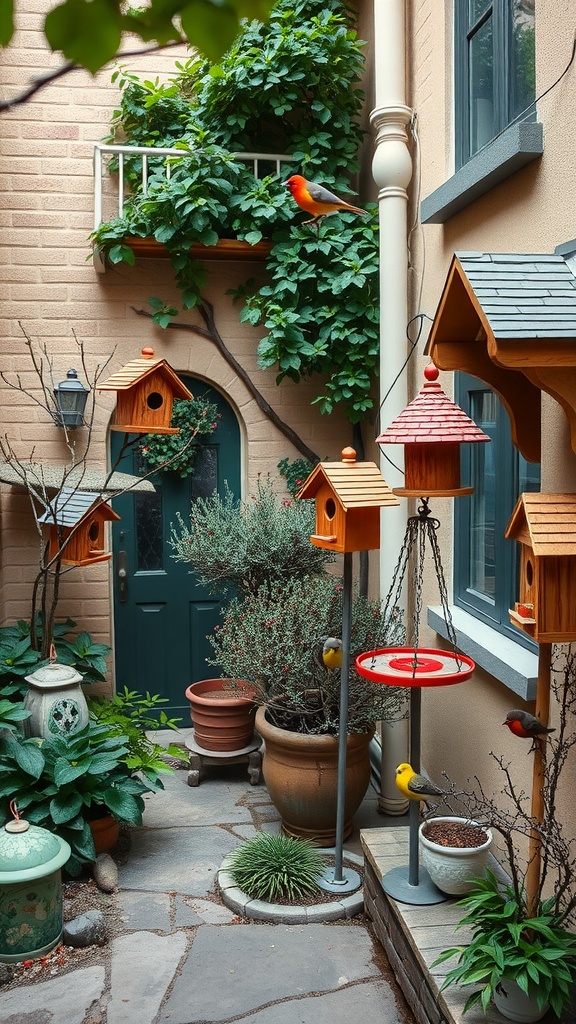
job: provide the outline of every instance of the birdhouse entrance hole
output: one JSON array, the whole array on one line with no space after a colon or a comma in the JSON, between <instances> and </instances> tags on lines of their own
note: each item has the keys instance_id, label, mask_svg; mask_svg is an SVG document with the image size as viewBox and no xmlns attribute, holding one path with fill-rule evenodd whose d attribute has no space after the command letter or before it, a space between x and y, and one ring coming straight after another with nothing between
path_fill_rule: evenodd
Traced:
<instances>
[{"instance_id":1,"label":"birdhouse entrance hole","mask_svg":"<svg viewBox=\"0 0 576 1024\"><path fill-rule=\"evenodd\" d=\"M332 498L328 498L325 504L325 512L326 516L329 520L333 519L336 513L336 506L335 502Z\"/></svg>"},{"instance_id":2,"label":"birdhouse entrance hole","mask_svg":"<svg viewBox=\"0 0 576 1024\"><path fill-rule=\"evenodd\" d=\"M531 561L527 559L526 566L526 580L528 587L531 587L533 582L533 567Z\"/></svg>"},{"instance_id":3,"label":"birdhouse entrance hole","mask_svg":"<svg viewBox=\"0 0 576 1024\"><path fill-rule=\"evenodd\" d=\"M164 401L163 396L158 392L152 392L147 398L147 404L150 409L155 410L160 409Z\"/></svg>"},{"instance_id":4,"label":"birdhouse entrance hole","mask_svg":"<svg viewBox=\"0 0 576 1024\"><path fill-rule=\"evenodd\" d=\"M97 541L99 536L99 525L97 522L93 522L89 528L88 535L91 542Z\"/></svg>"}]
</instances>

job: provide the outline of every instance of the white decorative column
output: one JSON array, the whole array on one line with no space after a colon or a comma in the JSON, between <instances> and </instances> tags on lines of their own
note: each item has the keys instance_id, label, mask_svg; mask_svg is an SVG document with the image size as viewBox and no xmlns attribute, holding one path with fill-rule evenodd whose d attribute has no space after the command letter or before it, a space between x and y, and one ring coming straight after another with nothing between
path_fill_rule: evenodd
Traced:
<instances>
[{"instance_id":1,"label":"white decorative column","mask_svg":"<svg viewBox=\"0 0 576 1024\"><path fill-rule=\"evenodd\" d=\"M370 118L376 134L372 173L378 188L380 243L380 400L387 396L381 415L380 427L385 428L408 404L407 373L401 370L407 355L408 289L408 228L407 224L408 190L412 174L412 162L408 142L408 130L413 112L406 104L405 41L405 0L374 0L375 106ZM396 765L408 759L408 722L382 726L382 772L379 808L385 814L403 814L408 803L400 796L394 781ZM407 514L406 502L402 501L399 507L383 509L382 518L380 561L380 589L383 596L387 594L405 534ZM382 456L381 471L391 487L403 485L403 476ZM399 459L395 445L393 460L398 464Z\"/></svg>"}]
</instances>

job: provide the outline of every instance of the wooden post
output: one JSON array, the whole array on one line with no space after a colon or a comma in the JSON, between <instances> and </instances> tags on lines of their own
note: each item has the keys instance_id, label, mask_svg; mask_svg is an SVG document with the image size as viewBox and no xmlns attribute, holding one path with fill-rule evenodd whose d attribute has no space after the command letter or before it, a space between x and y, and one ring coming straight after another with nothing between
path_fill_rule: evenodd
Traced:
<instances>
[{"instance_id":1,"label":"wooden post","mask_svg":"<svg viewBox=\"0 0 576 1024\"><path fill-rule=\"evenodd\" d=\"M541 865L541 843L538 830L532 829L529 841L529 859L526 877L526 896L528 917L536 916L538 912L538 895ZM548 726L550 701L551 643L540 643L539 648L538 677L535 714L544 726ZM544 806L542 789L546 764L546 735L535 740L531 814L538 823L543 822Z\"/></svg>"}]
</instances>

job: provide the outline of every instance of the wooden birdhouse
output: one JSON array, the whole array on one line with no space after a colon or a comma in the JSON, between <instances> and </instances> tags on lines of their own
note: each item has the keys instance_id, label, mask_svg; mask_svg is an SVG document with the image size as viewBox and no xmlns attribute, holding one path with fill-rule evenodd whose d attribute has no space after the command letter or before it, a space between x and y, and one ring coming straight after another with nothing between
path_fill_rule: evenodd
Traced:
<instances>
[{"instance_id":1,"label":"wooden birdhouse","mask_svg":"<svg viewBox=\"0 0 576 1024\"><path fill-rule=\"evenodd\" d=\"M490 439L443 390L437 380L439 371L431 364L424 369L426 382L417 396L376 440L379 444L403 444L405 453L405 485L401 488L394 488L394 494L407 497L458 496L472 493L473 487L460 485L460 445L465 442L486 442Z\"/></svg>"},{"instance_id":2,"label":"wooden birdhouse","mask_svg":"<svg viewBox=\"0 0 576 1024\"><path fill-rule=\"evenodd\" d=\"M111 425L111 429L132 433L176 434L180 429L170 426L174 398L192 399L192 395L175 372L164 359L155 359L153 348L143 348L141 358L131 361L102 383L97 384L98 391L117 391L117 402L114 421Z\"/></svg>"},{"instance_id":3,"label":"wooden birdhouse","mask_svg":"<svg viewBox=\"0 0 576 1024\"><path fill-rule=\"evenodd\" d=\"M566 643L576 640L576 603L573 598L576 591L576 494L557 494L523 493L518 500L509 522L505 535L521 544L519 599L509 614L512 623L536 641L544 643Z\"/></svg>"},{"instance_id":4,"label":"wooden birdhouse","mask_svg":"<svg viewBox=\"0 0 576 1024\"><path fill-rule=\"evenodd\" d=\"M52 511L48 511L38 518L39 523L49 524L49 559L54 558L63 547L62 560L64 564L81 566L110 559L111 553L104 551L105 522L113 520L120 520L120 516L92 492L87 492L64 488L56 496Z\"/></svg>"},{"instance_id":5,"label":"wooden birdhouse","mask_svg":"<svg viewBox=\"0 0 576 1024\"><path fill-rule=\"evenodd\" d=\"M319 463L312 472L297 493L296 498L310 499L314 497L316 512L316 532L310 538L314 545L341 553L377 549L380 545L380 508L400 505L374 462L357 462L355 449L345 448L342 452L342 462Z\"/></svg>"}]
</instances>

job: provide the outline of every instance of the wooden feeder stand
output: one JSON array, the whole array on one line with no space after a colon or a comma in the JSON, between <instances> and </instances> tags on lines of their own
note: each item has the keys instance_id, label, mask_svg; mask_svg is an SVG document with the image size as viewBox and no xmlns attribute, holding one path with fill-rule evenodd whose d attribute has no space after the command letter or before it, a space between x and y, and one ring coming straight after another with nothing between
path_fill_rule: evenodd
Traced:
<instances>
[{"instance_id":1,"label":"wooden feeder stand","mask_svg":"<svg viewBox=\"0 0 576 1024\"><path fill-rule=\"evenodd\" d=\"M576 604L573 599L576 588L576 494L547 494L526 492L518 500L507 527L505 535L521 544L519 598L509 613L512 623L539 643L569 643L576 640Z\"/></svg>"},{"instance_id":2,"label":"wooden feeder stand","mask_svg":"<svg viewBox=\"0 0 576 1024\"><path fill-rule=\"evenodd\" d=\"M142 348L141 358L131 361L105 381L97 386L100 391L117 391L117 400L115 422L111 424L111 429L131 433L144 434L148 433L167 434L176 434L180 429L170 426L174 398L193 399L192 395L165 359L156 359L152 348Z\"/></svg>"},{"instance_id":3,"label":"wooden feeder stand","mask_svg":"<svg viewBox=\"0 0 576 1024\"><path fill-rule=\"evenodd\" d=\"M342 461L319 463L311 473L298 492L297 498L314 499L316 512L316 532L310 538L313 545L342 553L376 549L380 547L380 508L399 504L374 462L356 462L356 451L352 448L345 448L342 452Z\"/></svg>"},{"instance_id":4,"label":"wooden feeder stand","mask_svg":"<svg viewBox=\"0 0 576 1024\"><path fill-rule=\"evenodd\" d=\"M424 497L457 496L471 494L474 488L460 486L460 445L464 442L485 442L491 440L444 392L437 380L439 372L435 366L429 364L424 371L426 382L417 396L376 440L380 444L403 444L405 448L405 487L393 489L395 494L404 497Z\"/></svg>"},{"instance_id":5,"label":"wooden feeder stand","mask_svg":"<svg viewBox=\"0 0 576 1024\"><path fill-rule=\"evenodd\" d=\"M62 552L61 562L68 565L82 566L111 559L111 553L104 550L105 522L122 518L92 493L63 488L56 497L54 512L48 511L37 520L41 523L49 524L49 559L54 559Z\"/></svg>"}]
</instances>

